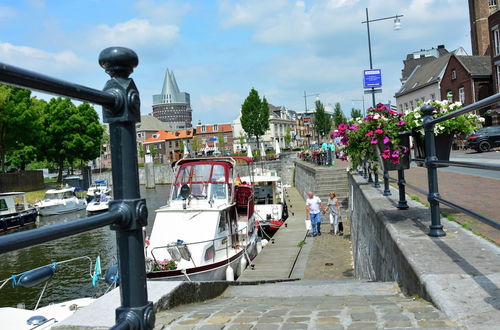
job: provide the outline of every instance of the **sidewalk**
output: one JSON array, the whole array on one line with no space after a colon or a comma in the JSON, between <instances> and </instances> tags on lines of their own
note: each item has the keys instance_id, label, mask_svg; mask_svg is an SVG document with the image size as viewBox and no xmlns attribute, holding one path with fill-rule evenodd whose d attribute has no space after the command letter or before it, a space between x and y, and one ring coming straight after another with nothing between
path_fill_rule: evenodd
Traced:
<instances>
[{"instance_id":1,"label":"sidewalk","mask_svg":"<svg viewBox=\"0 0 500 330\"><path fill-rule=\"evenodd\" d=\"M500 204L498 201L498 194L500 186L500 181L482 177L439 170L438 175L439 183L439 191L442 198L446 199L496 221L500 221ZM500 243L500 231L458 211L441 204L441 212L454 217L458 223L467 228L468 227L499 245ZM407 183L428 191L427 172L426 168L413 167L405 171L405 178ZM406 192L408 195L418 197L422 203L427 203L427 196L420 193L407 187ZM396 171L390 177L397 177Z\"/></svg>"}]
</instances>

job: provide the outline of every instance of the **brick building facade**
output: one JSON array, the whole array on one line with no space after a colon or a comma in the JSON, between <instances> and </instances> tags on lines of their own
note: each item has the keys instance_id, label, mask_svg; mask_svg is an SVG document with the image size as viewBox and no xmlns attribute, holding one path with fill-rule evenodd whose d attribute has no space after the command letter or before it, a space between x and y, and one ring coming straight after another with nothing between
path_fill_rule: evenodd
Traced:
<instances>
[{"instance_id":1,"label":"brick building facade","mask_svg":"<svg viewBox=\"0 0 500 330\"><path fill-rule=\"evenodd\" d=\"M194 129L186 129L188 130L183 130L168 132L162 130L157 132L150 138L145 140L143 144L146 154L150 154L155 153L154 161L164 163L176 161L183 157L183 145L190 145L194 134Z\"/></svg>"},{"instance_id":2,"label":"brick building facade","mask_svg":"<svg viewBox=\"0 0 500 330\"><path fill-rule=\"evenodd\" d=\"M452 55L449 60L441 81L441 100L449 99L451 94L451 100L460 102L464 105L468 105L492 95L491 82L491 68L489 56L458 56Z\"/></svg>"},{"instance_id":3,"label":"brick building facade","mask_svg":"<svg viewBox=\"0 0 500 330\"><path fill-rule=\"evenodd\" d=\"M192 145L194 150L193 151L197 153L211 153L218 149L222 153L233 152L233 129L231 123L211 124L202 124L200 121L197 126Z\"/></svg>"}]
</instances>

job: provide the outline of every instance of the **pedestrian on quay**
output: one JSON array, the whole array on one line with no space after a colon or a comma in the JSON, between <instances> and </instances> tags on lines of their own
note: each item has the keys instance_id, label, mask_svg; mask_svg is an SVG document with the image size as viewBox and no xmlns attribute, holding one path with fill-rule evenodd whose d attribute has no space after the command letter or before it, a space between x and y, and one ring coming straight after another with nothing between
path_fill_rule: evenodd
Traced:
<instances>
[{"instance_id":1,"label":"pedestrian on quay","mask_svg":"<svg viewBox=\"0 0 500 330\"><path fill-rule=\"evenodd\" d=\"M343 226L341 220L341 207L340 203L336 197L336 192L329 192L329 198L327 204L323 210L323 214L328 213L331 226L331 230L330 230L329 234L334 235L340 234L338 235L343 236Z\"/></svg>"},{"instance_id":2,"label":"pedestrian on quay","mask_svg":"<svg viewBox=\"0 0 500 330\"><path fill-rule=\"evenodd\" d=\"M310 217L312 229L312 235L313 237L322 235L320 230L321 222L321 217L322 203L319 197L315 196L312 192L307 192L306 207L306 211Z\"/></svg>"}]
</instances>

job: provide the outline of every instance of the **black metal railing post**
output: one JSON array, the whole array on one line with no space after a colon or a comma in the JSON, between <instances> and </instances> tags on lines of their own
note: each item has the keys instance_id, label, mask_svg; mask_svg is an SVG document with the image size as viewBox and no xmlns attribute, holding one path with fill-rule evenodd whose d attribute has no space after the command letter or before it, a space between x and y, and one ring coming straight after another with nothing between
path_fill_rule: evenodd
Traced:
<instances>
[{"instance_id":1,"label":"black metal railing post","mask_svg":"<svg viewBox=\"0 0 500 330\"><path fill-rule=\"evenodd\" d=\"M371 163L368 163L368 181L366 182L371 183L373 183L373 179L372 174L373 169Z\"/></svg>"},{"instance_id":2,"label":"black metal railing post","mask_svg":"<svg viewBox=\"0 0 500 330\"><path fill-rule=\"evenodd\" d=\"M379 178L378 169L377 165L375 165L374 172L374 182L373 186L376 188L380 188Z\"/></svg>"},{"instance_id":3,"label":"black metal railing post","mask_svg":"<svg viewBox=\"0 0 500 330\"><path fill-rule=\"evenodd\" d=\"M399 199L397 207L399 209L404 210L408 209L408 204L406 200L405 186L406 184L404 176L404 170L399 168L398 173L398 181L399 195Z\"/></svg>"},{"instance_id":4,"label":"black metal railing post","mask_svg":"<svg viewBox=\"0 0 500 330\"><path fill-rule=\"evenodd\" d=\"M363 178L366 179L368 178L367 169L367 162L364 158L362 161L363 167Z\"/></svg>"},{"instance_id":5,"label":"black metal railing post","mask_svg":"<svg viewBox=\"0 0 500 330\"><path fill-rule=\"evenodd\" d=\"M437 161L435 146L434 123L432 123L434 110L433 106L427 105L421 108L424 115L423 126L425 134L425 148L427 152L427 155L425 159L425 166L427 167L428 177L428 200L430 205L431 215L431 223L428 235L434 237L439 237L447 235L443 230L440 217L440 211L439 202L435 199L440 197L439 193L438 184L437 168L433 161Z\"/></svg>"},{"instance_id":6,"label":"black metal railing post","mask_svg":"<svg viewBox=\"0 0 500 330\"><path fill-rule=\"evenodd\" d=\"M389 172L386 170L384 170L383 173L383 177L384 187L383 196L388 196L392 195L390 191L389 182Z\"/></svg>"},{"instance_id":7,"label":"black metal railing post","mask_svg":"<svg viewBox=\"0 0 500 330\"><path fill-rule=\"evenodd\" d=\"M111 77L104 87L104 91L118 96L120 108L115 109L103 107L103 122L109 123L113 170L112 172L114 201L110 202L110 211L117 209L122 211L125 215L123 221L114 224L111 228L116 231L120 277L120 284L121 306L116 309L116 317L117 327L121 327L125 324L131 329L150 329L154 328L155 318L152 302L148 302L147 295L144 247L142 227L147 225L147 217L148 213L145 200L140 198L137 155L136 129L135 124L140 121L140 102L139 95L136 85L129 76L138 64L138 58L135 52L129 49L120 47L112 47L103 50L99 56L99 63Z\"/></svg>"}]
</instances>

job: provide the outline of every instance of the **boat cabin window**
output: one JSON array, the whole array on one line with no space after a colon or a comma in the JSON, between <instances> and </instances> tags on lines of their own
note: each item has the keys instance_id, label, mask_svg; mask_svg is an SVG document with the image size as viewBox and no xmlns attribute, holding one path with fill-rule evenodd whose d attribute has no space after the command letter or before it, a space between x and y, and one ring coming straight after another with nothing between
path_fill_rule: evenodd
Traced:
<instances>
[{"instance_id":1,"label":"boat cabin window","mask_svg":"<svg viewBox=\"0 0 500 330\"><path fill-rule=\"evenodd\" d=\"M0 211L3 211L8 210L8 207L6 202L5 199L0 199Z\"/></svg>"},{"instance_id":2,"label":"boat cabin window","mask_svg":"<svg viewBox=\"0 0 500 330\"><path fill-rule=\"evenodd\" d=\"M61 193L47 193L44 197L44 199L42 200L49 201L47 200L61 199L63 198L63 194Z\"/></svg>"},{"instance_id":3,"label":"boat cabin window","mask_svg":"<svg viewBox=\"0 0 500 330\"><path fill-rule=\"evenodd\" d=\"M64 199L73 198L74 196L74 195L73 191L67 191L63 193L63 197Z\"/></svg>"},{"instance_id":4,"label":"boat cabin window","mask_svg":"<svg viewBox=\"0 0 500 330\"><path fill-rule=\"evenodd\" d=\"M16 211L19 212L20 212L25 210L24 197L19 195L14 197L14 202Z\"/></svg>"},{"instance_id":5,"label":"boat cabin window","mask_svg":"<svg viewBox=\"0 0 500 330\"><path fill-rule=\"evenodd\" d=\"M265 184L259 184L254 186L255 202L257 204L273 204L273 188L272 183L269 183Z\"/></svg>"},{"instance_id":6,"label":"boat cabin window","mask_svg":"<svg viewBox=\"0 0 500 330\"><path fill-rule=\"evenodd\" d=\"M184 185L188 185L190 189L190 194L197 199L205 199L209 198L218 199L226 199L228 194L226 167L221 164L211 164L192 164L186 165L180 168L175 182L173 186L172 199L183 199L180 195L180 188Z\"/></svg>"},{"instance_id":7,"label":"boat cabin window","mask_svg":"<svg viewBox=\"0 0 500 330\"><path fill-rule=\"evenodd\" d=\"M218 227L218 233L221 233L228 230L228 221L227 217L226 212L221 212Z\"/></svg>"}]
</instances>

